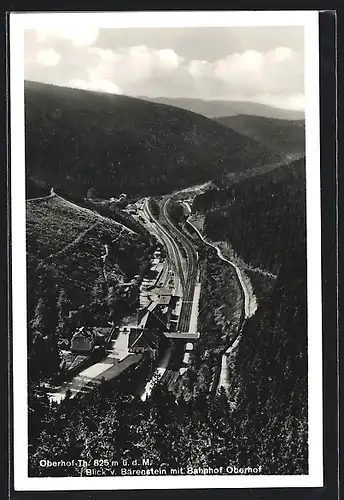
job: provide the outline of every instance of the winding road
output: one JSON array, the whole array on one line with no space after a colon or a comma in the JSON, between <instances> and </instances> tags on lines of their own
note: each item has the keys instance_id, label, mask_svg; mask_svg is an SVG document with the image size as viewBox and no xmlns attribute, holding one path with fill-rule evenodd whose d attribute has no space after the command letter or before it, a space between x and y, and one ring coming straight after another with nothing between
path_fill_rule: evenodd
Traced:
<instances>
[{"instance_id":1,"label":"winding road","mask_svg":"<svg viewBox=\"0 0 344 500\"><path fill-rule=\"evenodd\" d=\"M198 228L192 223L189 216L188 222L193 228L204 243L213 248L216 249L217 254L220 259L230 264L234 269L236 273L244 295L244 304L245 318L251 317L255 312L257 308L257 302L255 297L248 288L244 278L241 269L237 265L237 264L227 258L223 255L222 251L218 246L213 243L209 242L200 232Z\"/></svg>"},{"instance_id":2,"label":"winding road","mask_svg":"<svg viewBox=\"0 0 344 500\"><path fill-rule=\"evenodd\" d=\"M241 269L233 262L223 255L221 248L205 239L205 238L200 232L196 225L192 223L190 215L187 220L188 224L194 229L202 241L209 246L215 249L219 258L232 266L235 271L244 296L244 315L245 319L251 317L255 312L257 308L257 303L256 298L246 283ZM231 345L230 345L222 356L221 361L221 366L217 390L219 391L221 387L228 390L229 384L229 376L227 362L228 364L228 357L237 347L241 338L241 332Z\"/></svg>"}]
</instances>

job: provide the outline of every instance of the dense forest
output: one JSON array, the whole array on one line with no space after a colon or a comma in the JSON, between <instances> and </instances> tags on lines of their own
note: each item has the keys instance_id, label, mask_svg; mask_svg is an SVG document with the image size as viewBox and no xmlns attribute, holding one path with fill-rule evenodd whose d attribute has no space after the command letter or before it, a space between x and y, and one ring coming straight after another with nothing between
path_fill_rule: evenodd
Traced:
<instances>
[{"instance_id":1,"label":"dense forest","mask_svg":"<svg viewBox=\"0 0 344 500\"><path fill-rule=\"evenodd\" d=\"M234 116L222 116L215 119L220 123L242 134L252 138L265 145L271 150L281 152L290 155L304 155L305 151L305 120L286 120L270 118L259 116L245 115L241 114Z\"/></svg>"},{"instance_id":2,"label":"dense forest","mask_svg":"<svg viewBox=\"0 0 344 500\"><path fill-rule=\"evenodd\" d=\"M211 120L186 110L133 98L53 86L26 81L25 88L26 149L27 194L30 199L44 186L64 189L69 192L85 196L89 189L95 189L100 197L118 196L123 191L130 194L154 194L170 192L177 188L200 183L227 173L279 161L280 156L254 140L239 134Z\"/></svg>"},{"instance_id":3,"label":"dense forest","mask_svg":"<svg viewBox=\"0 0 344 500\"><path fill-rule=\"evenodd\" d=\"M305 239L305 164L304 159L300 159L261 175L233 184L228 188L210 191L196 197L192 210L202 212L206 217L204 230L207 237L214 241L224 240L230 243L236 253L242 257L244 261L252 265L272 272L276 274L284 257L297 246L299 242L304 243Z\"/></svg>"},{"instance_id":4,"label":"dense forest","mask_svg":"<svg viewBox=\"0 0 344 500\"><path fill-rule=\"evenodd\" d=\"M204 356L201 372L194 371L194 383L177 397L158 385L148 400L142 402L135 391L135 383L117 381L116 387L105 386L81 399L66 400L59 406L49 408L44 398L31 395L32 405L31 421L35 422L29 473L43 476L86 474L83 468L41 468L38 461L48 456L66 459L83 459L89 462L100 457L111 460L150 459L153 466L182 467L261 466L263 474L307 474L307 381L304 253L302 248L281 269L269 304L245 325L233 369L234 376L227 396L224 390L213 393L208 391L214 354L209 354L211 334L196 357ZM120 475L121 466L112 468Z\"/></svg>"},{"instance_id":5,"label":"dense forest","mask_svg":"<svg viewBox=\"0 0 344 500\"><path fill-rule=\"evenodd\" d=\"M244 437L245 445L242 452L248 460L250 456L257 455L281 473L292 471L296 473L307 473L308 463L307 442L308 438L307 391L307 340L306 261L304 244L300 240L293 252L289 253L281 267L269 301L260 305L255 316L249 319L244 327L233 369L234 375L229 393L236 406L237 427L236 432Z\"/></svg>"}]
</instances>

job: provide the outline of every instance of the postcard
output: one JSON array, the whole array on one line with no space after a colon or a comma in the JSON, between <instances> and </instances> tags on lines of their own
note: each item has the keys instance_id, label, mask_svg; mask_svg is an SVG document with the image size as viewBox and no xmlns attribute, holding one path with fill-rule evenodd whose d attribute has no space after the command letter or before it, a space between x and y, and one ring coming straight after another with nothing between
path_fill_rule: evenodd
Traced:
<instances>
[{"instance_id":1,"label":"postcard","mask_svg":"<svg viewBox=\"0 0 344 500\"><path fill-rule=\"evenodd\" d=\"M10 15L11 178L14 450L14 488L18 491L297 487L323 486L322 411L322 339L318 12L312 11L16 13Z\"/></svg>"}]
</instances>

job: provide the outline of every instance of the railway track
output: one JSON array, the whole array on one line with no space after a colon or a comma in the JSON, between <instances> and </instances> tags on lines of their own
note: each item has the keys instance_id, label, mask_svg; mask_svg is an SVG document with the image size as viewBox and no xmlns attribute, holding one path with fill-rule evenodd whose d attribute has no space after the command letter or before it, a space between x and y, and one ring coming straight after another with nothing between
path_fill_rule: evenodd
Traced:
<instances>
[{"instance_id":1,"label":"railway track","mask_svg":"<svg viewBox=\"0 0 344 500\"><path fill-rule=\"evenodd\" d=\"M169 258L169 260L179 277L183 291L185 286L185 274L183 269L181 252L177 244L168 232L160 223L157 219L151 212L149 208L148 203L146 203L143 210L145 215L148 220L150 219L154 221L157 230L160 234L160 238L163 242L166 248Z\"/></svg>"},{"instance_id":2,"label":"railway track","mask_svg":"<svg viewBox=\"0 0 344 500\"><path fill-rule=\"evenodd\" d=\"M196 250L185 235L176 227L170 218L167 211L168 205L170 201L170 197L164 197L161 203L161 217L162 221L184 250L186 257L186 274L183 289L183 299L181 311L178 324L178 331L189 332L191 315L195 286L197 281L198 267L198 258Z\"/></svg>"},{"instance_id":3,"label":"railway track","mask_svg":"<svg viewBox=\"0 0 344 500\"><path fill-rule=\"evenodd\" d=\"M159 219L152 214L147 201L146 202L143 209L143 215L146 220L146 224L150 224L151 228L164 244L168 252L169 260L173 266L180 280L182 291L182 304L177 327L177 331L182 332L189 332L190 328L191 318L195 288L197 282L198 272L198 255L193 245L188 239L174 224L170 218L167 211L168 205L170 201L170 197L168 196L163 198L160 204L160 210ZM184 347L180 344L175 352L173 353L159 382L164 385L169 389L171 389L179 377L179 368L181 368L184 351Z\"/></svg>"}]
</instances>

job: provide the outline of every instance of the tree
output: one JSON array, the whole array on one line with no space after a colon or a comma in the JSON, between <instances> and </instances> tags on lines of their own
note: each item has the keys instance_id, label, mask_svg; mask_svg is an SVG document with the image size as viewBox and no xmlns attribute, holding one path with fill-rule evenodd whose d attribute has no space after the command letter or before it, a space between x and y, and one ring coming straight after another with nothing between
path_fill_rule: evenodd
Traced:
<instances>
[{"instance_id":1,"label":"tree","mask_svg":"<svg viewBox=\"0 0 344 500\"><path fill-rule=\"evenodd\" d=\"M149 201L149 208L154 217L158 218L160 213L160 208L158 204L155 199L151 198Z\"/></svg>"},{"instance_id":2,"label":"tree","mask_svg":"<svg viewBox=\"0 0 344 500\"><path fill-rule=\"evenodd\" d=\"M48 334L48 325L47 321L48 307L47 301L45 297L40 297L37 303L33 319L31 322L31 328L34 333L39 333L43 336Z\"/></svg>"},{"instance_id":3,"label":"tree","mask_svg":"<svg viewBox=\"0 0 344 500\"><path fill-rule=\"evenodd\" d=\"M31 342L31 346L29 356L29 360L30 380L40 380L52 377L56 375L59 369L60 362L61 362L57 346L52 340L38 332L36 332Z\"/></svg>"},{"instance_id":4,"label":"tree","mask_svg":"<svg viewBox=\"0 0 344 500\"><path fill-rule=\"evenodd\" d=\"M71 305L64 288L62 288L60 292L57 304L58 316L58 323L57 325L59 334L62 335L67 333L67 327L68 323L67 320Z\"/></svg>"},{"instance_id":5,"label":"tree","mask_svg":"<svg viewBox=\"0 0 344 500\"><path fill-rule=\"evenodd\" d=\"M58 372L60 361L58 346L57 321L58 316L55 298L53 294L49 296L47 295L39 297L35 310L34 317L30 325L31 337L29 340L29 350L30 356L29 360L30 366L30 372L34 378L45 377L50 377Z\"/></svg>"},{"instance_id":6,"label":"tree","mask_svg":"<svg viewBox=\"0 0 344 500\"><path fill-rule=\"evenodd\" d=\"M95 188L90 188L89 190L88 188L87 194L87 198L92 199L96 197L97 195Z\"/></svg>"},{"instance_id":7,"label":"tree","mask_svg":"<svg viewBox=\"0 0 344 500\"><path fill-rule=\"evenodd\" d=\"M184 216L184 212L183 208L181 204L173 201L170 201L167 206L167 210L169 215L172 220L173 221L177 223L181 222Z\"/></svg>"}]
</instances>

